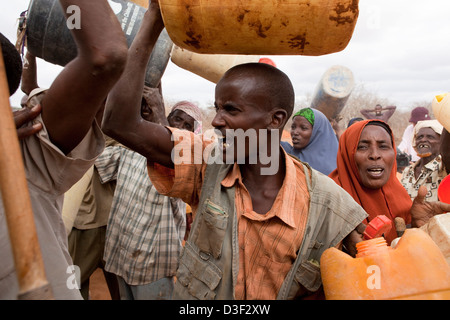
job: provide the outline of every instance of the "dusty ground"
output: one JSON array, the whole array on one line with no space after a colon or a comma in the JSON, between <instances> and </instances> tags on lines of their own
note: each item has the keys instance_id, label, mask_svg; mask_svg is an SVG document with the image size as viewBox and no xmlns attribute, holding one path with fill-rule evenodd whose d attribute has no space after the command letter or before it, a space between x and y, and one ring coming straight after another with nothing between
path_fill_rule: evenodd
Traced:
<instances>
[{"instance_id":1,"label":"dusty ground","mask_svg":"<svg viewBox=\"0 0 450 320\"><path fill-rule=\"evenodd\" d=\"M90 294L91 300L111 300L111 298L103 273L101 269L97 269L92 275L90 279Z\"/></svg>"}]
</instances>

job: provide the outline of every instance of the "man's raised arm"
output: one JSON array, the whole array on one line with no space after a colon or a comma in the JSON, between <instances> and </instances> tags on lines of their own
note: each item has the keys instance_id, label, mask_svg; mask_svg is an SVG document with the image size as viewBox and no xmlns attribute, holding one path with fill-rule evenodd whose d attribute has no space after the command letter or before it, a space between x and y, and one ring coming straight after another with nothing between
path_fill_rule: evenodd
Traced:
<instances>
[{"instance_id":1,"label":"man's raised arm","mask_svg":"<svg viewBox=\"0 0 450 320\"><path fill-rule=\"evenodd\" d=\"M79 13L80 27L71 29L71 33L77 46L77 55L62 71L54 81L42 100L42 117L52 142L67 154L81 142L91 127L97 113L111 88L119 78L126 64L127 45L125 37L117 18L106 0L60 0L63 11L69 17L70 6L76 6Z\"/></svg>"},{"instance_id":2,"label":"man's raised arm","mask_svg":"<svg viewBox=\"0 0 450 320\"><path fill-rule=\"evenodd\" d=\"M143 120L140 114L146 67L152 51L159 36L164 27L159 7L158 0L152 0L142 22L141 26L128 51L128 60L125 71L108 96L102 124L102 129L106 134L124 145L146 157L150 161L159 163L168 167L173 167L171 156L173 144L170 131L163 126Z\"/></svg>"}]
</instances>

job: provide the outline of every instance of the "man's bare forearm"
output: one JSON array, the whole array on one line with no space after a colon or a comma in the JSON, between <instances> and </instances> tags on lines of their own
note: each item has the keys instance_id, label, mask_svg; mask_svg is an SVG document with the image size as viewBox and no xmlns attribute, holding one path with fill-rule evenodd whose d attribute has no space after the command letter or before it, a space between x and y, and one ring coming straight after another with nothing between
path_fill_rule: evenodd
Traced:
<instances>
[{"instance_id":1,"label":"man's bare forearm","mask_svg":"<svg viewBox=\"0 0 450 320\"><path fill-rule=\"evenodd\" d=\"M152 3L145 14L139 31L129 49L127 63L125 70L120 79L109 94L102 123L102 128L107 135L148 158L158 160L158 151L162 149L166 154L170 149L171 136L169 131L160 125L146 121L141 117L140 112L146 69L151 53L160 34L164 27L160 13L159 8ZM168 165L167 161L162 161L164 164Z\"/></svg>"},{"instance_id":2,"label":"man's bare forearm","mask_svg":"<svg viewBox=\"0 0 450 320\"><path fill-rule=\"evenodd\" d=\"M145 74L148 61L157 39L164 26L159 23L154 10L148 10L145 14L141 27L129 49L128 54L127 64L123 74L111 91L109 95L104 116L106 128L113 130L116 135L116 131L122 131L123 126L129 125L133 127L133 122L140 120L139 110L141 105L142 94L144 86ZM117 126L116 121L120 121L120 127Z\"/></svg>"},{"instance_id":3,"label":"man's bare forearm","mask_svg":"<svg viewBox=\"0 0 450 320\"><path fill-rule=\"evenodd\" d=\"M72 5L78 6L80 14L80 28L69 29L77 46L77 57L68 63L62 71L55 79L41 102L42 106L42 118L51 138L52 142L67 154L82 141L92 124L96 115L108 93L119 78L126 64L127 48L126 38L114 13L106 0L60 0L63 11L68 16L67 10Z\"/></svg>"},{"instance_id":4,"label":"man's bare forearm","mask_svg":"<svg viewBox=\"0 0 450 320\"><path fill-rule=\"evenodd\" d=\"M29 95L32 90L36 88L38 88L37 77L36 57L33 55L28 51L27 50L26 58L27 62L23 69L22 77L21 90L27 95Z\"/></svg>"}]
</instances>

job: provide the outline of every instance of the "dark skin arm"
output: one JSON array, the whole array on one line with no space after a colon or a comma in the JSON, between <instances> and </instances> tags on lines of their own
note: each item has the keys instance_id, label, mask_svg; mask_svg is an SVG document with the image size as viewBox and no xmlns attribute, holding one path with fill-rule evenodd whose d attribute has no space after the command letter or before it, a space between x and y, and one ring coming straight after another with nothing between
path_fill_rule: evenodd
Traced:
<instances>
[{"instance_id":1,"label":"dark skin arm","mask_svg":"<svg viewBox=\"0 0 450 320\"><path fill-rule=\"evenodd\" d=\"M360 109L360 113L367 119L370 119L372 117L371 113L375 111L374 110L362 109L361 111Z\"/></svg>"},{"instance_id":2,"label":"dark skin arm","mask_svg":"<svg viewBox=\"0 0 450 320\"><path fill-rule=\"evenodd\" d=\"M385 111L385 112L378 115L376 113L377 109L363 109L360 111L363 116L367 119L378 119L387 122L391 116L392 116L396 109L396 106L388 106L381 109L380 108L380 113L381 111Z\"/></svg>"},{"instance_id":3,"label":"dark skin arm","mask_svg":"<svg viewBox=\"0 0 450 320\"><path fill-rule=\"evenodd\" d=\"M152 113L153 118L152 121L153 122L160 125L169 126L169 123L166 117L165 113L165 109L160 89L158 88L152 88L145 85L143 90L142 97L145 101Z\"/></svg>"},{"instance_id":4,"label":"dark skin arm","mask_svg":"<svg viewBox=\"0 0 450 320\"><path fill-rule=\"evenodd\" d=\"M345 129L341 127L340 122L343 119L341 118L335 118L330 121L330 122L336 134L338 141L340 138L340 137L345 130Z\"/></svg>"},{"instance_id":5,"label":"dark skin arm","mask_svg":"<svg viewBox=\"0 0 450 320\"><path fill-rule=\"evenodd\" d=\"M27 50L26 57L27 64L24 66L22 74L21 89L26 95L29 95L32 90L39 87L37 81L37 71L36 60L35 56L28 51Z\"/></svg>"},{"instance_id":6,"label":"dark skin arm","mask_svg":"<svg viewBox=\"0 0 450 320\"><path fill-rule=\"evenodd\" d=\"M140 29L128 51L128 62L123 74L108 96L102 124L102 129L106 134L124 145L146 157L150 162L156 162L173 169L173 163L171 159L171 153L174 144L172 140L170 131L163 126L144 120L140 113L146 66L157 39L164 27L159 7L158 0L152 0L142 22Z\"/></svg>"},{"instance_id":7,"label":"dark skin arm","mask_svg":"<svg viewBox=\"0 0 450 320\"><path fill-rule=\"evenodd\" d=\"M52 142L66 154L80 143L91 127L95 117L108 93L120 76L125 66L127 47L126 39L118 21L111 8L106 0L59 0L65 13L69 5L77 5L81 13L81 28L70 30L77 45L78 53L76 58L70 62L56 78L42 100L42 117Z\"/></svg>"},{"instance_id":8,"label":"dark skin arm","mask_svg":"<svg viewBox=\"0 0 450 320\"><path fill-rule=\"evenodd\" d=\"M441 154L443 163L448 174L450 170L450 133L444 128L442 133L441 135L440 154Z\"/></svg>"},{"instance_id":9,"label":"dark skin arm","mask_svg":"<svg viewBox=\"0 0 450 320\"><path fill-rule=\"evenodd\" d=\"M343 244L345 251L346 252L353 257L355 257L357 253L357 251L356 244L362 241L364 241L364 237L363 234L365 230L366 226L362 223L354 230L343 240Z\"/></svg>"},{"instance_id":10,"label":"dark skin arm","mask_svg":"<svg viewBox=\"0 0 450 320\"><path fill-rule=\"evenodd\" d=\"M427 189L426 186L419 186L418 194L414 200L411 209L411 215L412 219L411 224L412 227L420 227L427 223L433 216L444 213L450 212L450 204L445 203L437 201L433 202L426 201L425 197L427 193Z\"/></svg>"},{"instance_id":11,"label":"dark skin arm","mask_svg":"<svg viewBox=\"0 0 450 320\"><path fill-rule=\"evenodd\" d=\"M388 106L382 109L383 110L387 111L382 114L382 119L380 120L384 120L386 123L389 119L394 113L396 109L396 106Z\"/></svg>"}]
</instances>

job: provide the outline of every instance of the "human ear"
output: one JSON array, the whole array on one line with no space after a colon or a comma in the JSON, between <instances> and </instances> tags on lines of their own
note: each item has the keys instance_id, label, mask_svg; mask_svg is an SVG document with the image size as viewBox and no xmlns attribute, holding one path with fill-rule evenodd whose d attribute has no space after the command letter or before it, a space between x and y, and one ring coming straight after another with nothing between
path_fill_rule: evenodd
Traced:
<instances>
[{"instance_id":1,"label":"human ear","mask_svg":"<svg viewBox=\"0 0 450 320\"><path fill-rule=\"evenodd\" d=\"M268 129L280 129L284 128L285 125L287 120L287 114L286 110L282 109L275 109L271 114L270 122L268 126Z\"/></svg>"}]
</instances>

